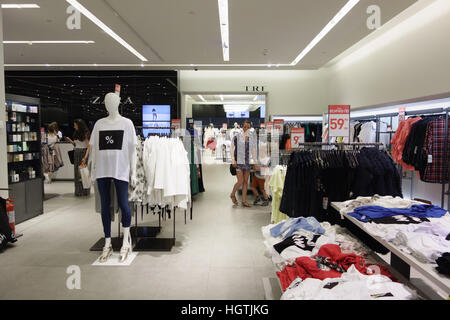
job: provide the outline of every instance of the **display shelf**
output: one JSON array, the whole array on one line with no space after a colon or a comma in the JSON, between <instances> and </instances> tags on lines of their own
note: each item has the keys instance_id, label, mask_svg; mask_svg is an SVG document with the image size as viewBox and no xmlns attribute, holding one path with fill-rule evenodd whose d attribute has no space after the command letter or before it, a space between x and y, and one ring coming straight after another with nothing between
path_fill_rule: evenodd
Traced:
<instances>
[{"instance_id":1,"label":"display shelf","mask_svg":"<svg viewBox=\"0 0 450 320\"><path fill-rule=\"evenodd\" d=\"M16 182L9 182L9 185L12 185L22 183L24 182L38 180L43 178L41 177L37 177L35 178L26 179Z\"/></svg>"},{"instance_id":2,"label":"display shelf","mask_svg":"<svg viewBox=\"0 0 450 320\"><path fill-rule=\"evenodd\" d=\"M9 149L6 150L10 161L7 165L8 169L8 181L11 189L10 196L16 203L15 211L16 213L16 223L20 223L43 213L43 203L44 193L42 172L41 151L41 131L40 126L41 122L40 105L40 100L36 98L17 95L8 93L5 95L6 107L7 108L3 109L6 115L6 128L7 134L5 138ZM24 106L22 110L12 110L12 104L16 104ZM15 136L20 136L21 141L7 141ZM19 155L29 155L33 153L35 154L32 159ZM29 167L34 173L31 179L28 171ZM14 161L19 157L23 157L22 161ZM14 180L20 180L14 183L11 174L14 174ZM35 112L29 112L32 106Z\"/></svg>"}]
</instances>

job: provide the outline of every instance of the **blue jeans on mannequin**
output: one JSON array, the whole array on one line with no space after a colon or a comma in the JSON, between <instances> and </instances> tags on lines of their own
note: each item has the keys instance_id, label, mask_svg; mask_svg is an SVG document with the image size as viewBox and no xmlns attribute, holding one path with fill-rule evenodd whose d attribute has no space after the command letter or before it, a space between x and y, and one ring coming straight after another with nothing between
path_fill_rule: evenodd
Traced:
<instances>
[{"instance_id":1,"label":"blue jeans on mannequin","mask_svg":"<svg viewBox=\"0 0 450 320\"><path fill-rule=\"evenodd\" d=\"M114 181L117 196L119 207L121 211L122 217L122 227L130 227L131 223L131 212L128 201L128 182L119 180L112 178L100 178L96 180L101 200L101 211L102 221L105 235L106 239L111 237L111 215L110 211L111 193L111 181Z\"/></svg>"}]
</instances>

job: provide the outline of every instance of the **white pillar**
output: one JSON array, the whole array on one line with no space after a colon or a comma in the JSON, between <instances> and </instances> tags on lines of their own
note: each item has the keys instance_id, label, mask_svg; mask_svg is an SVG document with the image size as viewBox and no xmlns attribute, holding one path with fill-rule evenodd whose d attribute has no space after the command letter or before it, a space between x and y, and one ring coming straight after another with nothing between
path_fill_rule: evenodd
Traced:
<instances>
[{"instance_id":1,"label":"white pillar","mask_svg":"<svg viewBox=\"0 0 450 320\"><path fill-rule=\"evenodd\" d=\"M3 36L3 29L2 10L0 7L0 188L8 188L7 156L7 139L6 134L5 111L5 95L4 72L4 59ZM4 198L8 197L8 191L0 191L0 196Z\"/></svg>"}]
</instances>

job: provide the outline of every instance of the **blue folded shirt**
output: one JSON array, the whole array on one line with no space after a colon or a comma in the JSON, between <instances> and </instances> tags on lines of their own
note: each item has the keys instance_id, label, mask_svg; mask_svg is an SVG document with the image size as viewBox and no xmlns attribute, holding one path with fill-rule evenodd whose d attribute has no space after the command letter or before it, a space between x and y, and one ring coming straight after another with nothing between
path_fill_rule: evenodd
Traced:
<instances>
[{"instance_id":1,"label":"blue folded shirt","mask_svg":"<svg viewBox=\"0 0 450 320\"><path fill-rule=\"evenodd\" d=\"M299 218L291 218L285 221L281 222L270 229L270 232L273 237L283 236L283 240L289 237L296 231L302 229L310 231L316 234L324 234L325 230L319 223L315 217L309 217L305 218L301 217Z\"/></svg>"},{"instance_id":2,"label":"blue folded shirt","mask_svg":"<svg viewBox=\"0 0 450 320\"><path fill-rule=\"evenodd\" d=\"M355 208L353 212L347 214L363 222L368 222L373 219L386 217L400 215L412 216L422 218L439 218L445 215L447 211L437 206L425 204L423 205L412 205L411 208L400 209L394 208L388 208L377 206L364 206Z\"/></svg>"}]
</instances>

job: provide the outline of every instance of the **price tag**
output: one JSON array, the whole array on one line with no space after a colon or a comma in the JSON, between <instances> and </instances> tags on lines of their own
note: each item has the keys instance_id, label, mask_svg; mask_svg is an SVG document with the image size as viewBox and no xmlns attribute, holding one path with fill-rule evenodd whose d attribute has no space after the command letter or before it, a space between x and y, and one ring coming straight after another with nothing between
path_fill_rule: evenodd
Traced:
<instances>
[{"instance_id":1,"label":"price tag","mask_svg":"<svg viewBox=\"0 0 450 320\"><path fill-rule=\"evenodd\" d=\"M265 128L266 127L265 123L261 123L260 126L260 128Z\"/></svg>"},{"instance_id":2,"label":"price tag","mask_svg":"<svg viewBox=\"0 0 450 320\"><path fill-rule=\"evenodd\" d=\"M181 119L172 119L172 128L176 129L174 130L181 129Z\"/></svg>"},{"instance_id":3,"label":"price tag","mask_svg":"<svg viewBox=\"0 0 450 320\"><path fill-rule=\"evenodd\" d=\"M227 129L227 123L223 123L222 125L222 129L228 130Z\"/></svg>"},{"instance_id":4,"label":"price tag","mask_svg":"<svg viewBox=\"0 0 450 320\"><path fill-rule=\"evenodd\" d=\"M349 137L350 133L350 105L329 105L329 137Z\"/></svg>"},{"instance_id":5,"label":"price tag","mask_svg":"<svg viewBox=\"0 0 450 320\"><path fill-rule=\"evenodd\" d=\"M305 128L292 128L291 131L291 148L299 148L299 144L305 142Z\"/></svg>"},{"instance_id":6,"label":"price tag","mask_svg":"<svg viewBox=\"0 0 450 320\"><path fill-rule=\"evenodd\" d=\"M275 119L273 123L275 131L276 130L278 130L279 134L279 135L283 134L284 128L284 120L282 119Z\"/></svg>"},{"instance_id":7,"label":"price tag","mask_svg":"<svg viewBox=\"0 0 450 320\"><path fill-rule=\"evenodd\" d=\"M400 107L399 110L399 122L405 120L405 107Z\"/></svg>"},{"instance_id":8,"label":"price tag","mask_svg":"<svg viewBox=\"0 0 450 320\"><path fill-rule=\"evenodd\" d=\"M120 94L121 86L118 84L116 84L115 87L115 91L116 95L120 96Z\"/></svg>"},{"instance_id":9,"label":"price tag","mask_svg":"<svg viewBox=\"0 0 450 320\"><path fill-rule=\"evenodd\" d=\"M267 122L266 125L266 127L269 132L273 130L273 122Z\"/></svg>"}]
</instances>

